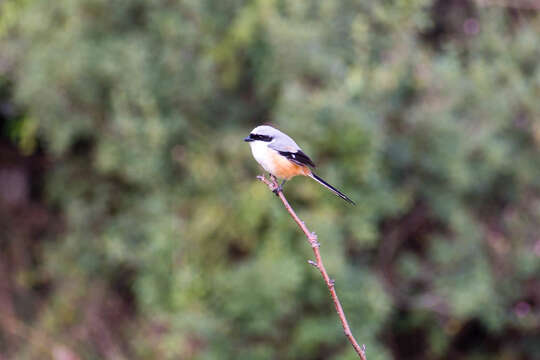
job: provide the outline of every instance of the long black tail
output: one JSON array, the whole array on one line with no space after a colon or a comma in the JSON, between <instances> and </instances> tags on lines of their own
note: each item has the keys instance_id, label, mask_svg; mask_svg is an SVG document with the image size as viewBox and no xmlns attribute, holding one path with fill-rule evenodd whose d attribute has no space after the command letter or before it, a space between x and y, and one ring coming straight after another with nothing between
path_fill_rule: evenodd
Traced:
<instances>
[{"instance_id":1,"label":"long black tail","mask_svg":"<svg viewBox=\"0 0 540 360\"><path fill-rule=\"evenodd\" d=\"M310 176L312 178L321 184L346 201L356 206L355 202L348 197L340 191L334 187L312 172Z\"/></svg>"}]
</instances>

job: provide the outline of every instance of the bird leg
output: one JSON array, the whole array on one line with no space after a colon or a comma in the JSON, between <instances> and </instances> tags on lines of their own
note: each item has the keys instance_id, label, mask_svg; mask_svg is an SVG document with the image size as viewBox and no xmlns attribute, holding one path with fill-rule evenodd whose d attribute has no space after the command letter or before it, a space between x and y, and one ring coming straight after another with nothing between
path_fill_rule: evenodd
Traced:
<instances>
[{"instance_id":1,"label":"bird leg","mask_svg":"<svg viewBox=\"0 0 540 360\"><path fill-rule=\"evenodd\" d=\"M273 186L272 192L278 197L279 187L278 183L279 184L277 179L273 174L269 173L269 176L272 182Z\"/></svg>"},{"instance_id":2,"label":"bird leg","mask_svg":"<svg viewBox=\"0 0 540 360\"><path fill-rule=\"evenodd\" d=\"M279 191L283 191L283 187L287 180L285 178L280 185L279 184L279 188L278 186Z\"/></svg>"},{"instance_id":3,"label":"bird leg","mask_svg":"<svg viewBox=\"0 0 540 360\"><path fill-rule=\"evenodd\" d=\"M280 185L279 185L273 190L272 190L278 197L278 193L283 191L283 185L285 184L286 180L284 179ZM276 178L274 176L273 178L276 182L277 183L278 183ZM271 176L273 176L272 174Z\"/></svg>"}]
</instances>

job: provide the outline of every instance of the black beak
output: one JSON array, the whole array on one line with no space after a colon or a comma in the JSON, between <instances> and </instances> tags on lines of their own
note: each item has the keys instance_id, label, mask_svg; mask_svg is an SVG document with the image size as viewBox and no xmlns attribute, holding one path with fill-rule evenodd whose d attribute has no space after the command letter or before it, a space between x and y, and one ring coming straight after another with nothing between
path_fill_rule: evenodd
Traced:
<instances>
[{"instance_id":1,"label":"black beak","mask_svg":"<svg viewBox=\"0 0 540 360\"><path fill-rule=\"evenodd\" d=\"M245 142L250 142L255 141L249 136L245 138L244 139Z\"/></svg>"}]
</instances>

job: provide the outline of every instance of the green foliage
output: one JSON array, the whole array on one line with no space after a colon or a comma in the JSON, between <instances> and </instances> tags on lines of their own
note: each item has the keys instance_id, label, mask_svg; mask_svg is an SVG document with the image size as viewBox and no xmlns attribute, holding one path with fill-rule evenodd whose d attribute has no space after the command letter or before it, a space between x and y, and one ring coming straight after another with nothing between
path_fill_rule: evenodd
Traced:
<instances>
[{"instance_id":1,"label":"green foliage","mask_svg":"<svg viewBox=\"0 0 540 360\"><path fill-rule=\"evenodd\" d=\"M259 170L242 138L257 124L271 122L294 137L320 167L319 174L358 202L353 209L305 178L289 182L284 191L302 219L319 235L323 257L358 340L367 345L368 359L423 358L527 359L540 356L532 336L540 326L538 290L540 203L540 74L538 36L540 21L534 12L518 17L506 8L483 8L451 1L452 21L437 16L441 1L224 1L60 0L52 2L25 1L0 18L1 49L11 58L2 75L14 83L15 103L27 112L20 125L22 148L30 152L38 140L51 162L44 186L47 204L61 214L66 226L61 236L45 243L38 270L48 273L54 286L41 311L26 309L28 324L75 351L81 358L238 359L351 359L356 357L345 338L320 275L305 262L312 256L310 247L275 197L253 177ZM50 351L33 344L30 350L11 350L23 358L46 358ZM108 335L99 335L99 324L112 327ZM83 337L70 332L74 329L86 329ZM478 27L467 31L465 21Z\"/></svg>"}]
</instances>

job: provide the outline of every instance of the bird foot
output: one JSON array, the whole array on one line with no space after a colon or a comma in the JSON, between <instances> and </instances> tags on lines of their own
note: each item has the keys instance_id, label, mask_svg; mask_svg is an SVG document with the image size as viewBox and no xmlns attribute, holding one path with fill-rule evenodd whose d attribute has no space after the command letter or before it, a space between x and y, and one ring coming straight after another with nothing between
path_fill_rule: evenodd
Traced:
<instances>
[{"instance_id":1,"label":"bird foot","mask_svg":"<svg viewBox=\"0 0 540 360\"><path fill-rule=\"evenodd\" d=\"M279 196L279 192L282 192L283 190L283 189L282 185L279 185L273 189L272 192L277 196Z\"/></svg>"}]
</instances>

